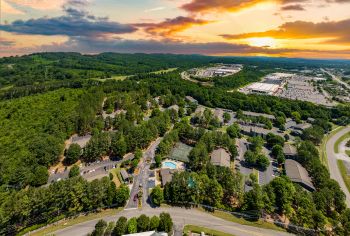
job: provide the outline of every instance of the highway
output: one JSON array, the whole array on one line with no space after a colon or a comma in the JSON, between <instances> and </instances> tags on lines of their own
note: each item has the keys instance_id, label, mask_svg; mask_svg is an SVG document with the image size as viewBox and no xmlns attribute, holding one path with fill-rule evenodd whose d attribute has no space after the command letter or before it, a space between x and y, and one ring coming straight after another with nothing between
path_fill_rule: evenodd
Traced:
<instances>
[{"instance_id":1,"label":"highway","mask_svg":"<svg viewBox=\"0 0 350 236\"><path fill-rule=\"evenodd\" d=\"M289 236L293 234L283 232L243 225L237 223L226 221L201 211L195 209L175 208L154 208L146 207L141 210L124 210L116 215L103 218L106 222L116 221L120 216L124 216L129 219L132 217L136 217L142 214L145 214L149 216L158 215L162 212L168 212L173 219L175 231L175 235L182 235L183 226L189 224L206 227L217 230L237 236ZM83 236L93 231L95 225L99 219L94 220L70 226L64 229L52 233L57 236Z\"/></svg>"},{"instance_id":2,"label":"highway","mask_svg":"<svg viewBox=\"0 0 350 236\"><path fill-rule=\"evenodd\" d=\"M332 79L343 85L347 88L350 89L350 85L345 82L341 80L342 79L338 77L327 70L323 69L322 70L323 72L328 74L328 75L332 77Z\"/></svg>"},{"instance_id":3,"label":"highway","mask_svg":"<svg viewBox=\"0 0 350 236\"><path fill-rule=\"evenodd\" d=\"M327 155L330 174L331 178L337 181L342 189L346 196L346 203L349 208L350 206L350 194L344 182L338 167L337 162L341 155L335 153L334 150L334 146L336 142L340 137L349 132L350 132L350 127L348 127L343 129L339 132L332 136L328 141L326 145L326 149Z\"/></svg>"}]
</instances>

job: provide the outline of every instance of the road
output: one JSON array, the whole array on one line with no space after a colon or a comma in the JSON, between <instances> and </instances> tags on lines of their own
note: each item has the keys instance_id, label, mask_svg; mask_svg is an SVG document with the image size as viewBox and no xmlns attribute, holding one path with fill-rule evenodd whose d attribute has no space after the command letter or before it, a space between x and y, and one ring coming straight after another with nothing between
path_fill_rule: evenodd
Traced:
<instances>
[{"instance_id":1,"label":"road","mask_svg":"<svg viewBox=\"0 0 350 236\"><path fill-rule=\"evenodd\" d=\"M147 207L142 210L124 210L116 215L103 218L107 222L115 221L122 216L129 218L136 217L142 214L146 214L148 216L158 215L162 212L168 212L173 219L175 231L175 235L182 235L183 227L188 224L202 226L238 236L289 236L293 234L266 229L243 225L237 223L226 221L201 211L195 209L175 208L151 208ZM54 232L54 235L59 236L83 236L93 231L95 225L99 219L85 222Z\"/></svg>"},{"instance_id":2,"label":"road","mask_svg":"<svg viewBox=\"0 0 350 236\"><path fill-rule=\"evenodd\" d=\"M350 132L350 127L348 127L343 129L339 132L333 135L328 141L326 145L326 151L327 155L330 174L332 179L336 180L339 184L346 196L346 203L349 208L350 206L350 194L344 182L340 172L338 168L337 161L340 157L341 155L335 153L334 150L334 146L337 140L345 134L349 132Z\"/></svg>"},{"instance_id":3,"label":"road","mask_svg":"<svg viewBox=\"0 0 350 236\"><path fill-rule=\"evenodd\" d=\"M342 79L338 77L327 70L323 69L322 70L323 72L328 74L328 75L332 77L332 79L343 85L347 88L350 89L350 85L347 83L341 80Z\"/></svg>"},{"instance_id":4,"label":"road","mask_svg":"<svg viewBox=\"0 0 350 236\"><path fill-rule=\"evenodd\" d=\"M127 204L126 209L134 209L138 207L138 200L134 201L134 198L138 193L141 186L143 189L143 195L142 204L143 206L151 204L149 202L149 193L148 182L150 170L150 164L146 160L150 158L152 163L154 160L156 148L157 148L162 139L163 138L159 138L151 144L143 154L143 159L139 164L138 169L139 167L139 174L134 176L134 182L132 188L130 192L130 198Z\"/></svg>"}]
</instances>

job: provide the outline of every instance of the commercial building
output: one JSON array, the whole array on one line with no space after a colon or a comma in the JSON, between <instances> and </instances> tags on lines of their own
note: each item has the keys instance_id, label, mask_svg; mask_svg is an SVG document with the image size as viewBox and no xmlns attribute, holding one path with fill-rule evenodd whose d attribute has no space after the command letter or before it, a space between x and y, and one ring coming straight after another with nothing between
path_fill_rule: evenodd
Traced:
<instances>
[{"instance_id":1,"label":"commercial building","mask_svg":"<svg viewBox=\"0 0 350 236\"><path fill-rule=\"evenodd\" d=\"M290 159L287 159L285 162L285 166L286 174L291 180L293 182L298 184L308 191L315 191L315 188L307 171L302 165L294 160Z\"/></svg>"},{"instance_id":2,"label":"commercial building","mask_svg":"<svg viewBox=\"0 0 350 236\"><path fill-rule=\"evenodd\" d=\"M151 231L147 231L149 232L145 232L130 234L126 234L122 236L168 236L168 234L164 232L159 232Z\"/></svg>"},{"instance_id":3,"label":"commercial building","mask_svg":"<svg viewBox=\"0 0 350 236\"><path fill-rule=\"evenodd\" d=\"M281 87L281 86L277 84L263 83L253 83L253 84L247 87L246 89L252 93L268 95L273 95L277 93Z\"/></svg>"}]
</instances>

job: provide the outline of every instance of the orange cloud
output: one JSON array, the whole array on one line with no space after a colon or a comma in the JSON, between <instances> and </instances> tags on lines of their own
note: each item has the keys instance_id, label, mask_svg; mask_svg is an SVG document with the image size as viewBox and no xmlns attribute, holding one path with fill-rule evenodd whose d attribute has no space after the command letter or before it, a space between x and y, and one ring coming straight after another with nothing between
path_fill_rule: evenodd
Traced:
<instances>
[{"instance_id":1,"label":"orange cloud","mask_svg":"<svg viewBox=\"0 0 350 236\"><path fill-rule=\"evenodd\" d=\"M284 24L280 26L276 29L262 32L254 32L242 34L226 34L221 36L229 40L234 40L251 38L260 37L271 37L277 39L317 39L328 38L327 42L335 42L339 44L350 44L350 19L346 19L348 20L325 22L316 23L310 22L301 21L289 22Z\"/></svg>"},{"instance_id":2,"label":"orange cloud","mask_svg":"<svg viewBox=\"0 0 350 236\"><path fill-rule=\"evenodd\" d=\"M180 32L197 25L203 25L211 23L211 21L204 20L200 19L195 19L190 17L186 17L181 16L171 19L166 19L165 21L158 23L147 23L135 24L136 27L143 28L148 34L161 36L163 37L167 37L172 36L177 33Z\"/></svg>"},{"instance_id":3,"label":"orange cloud","mask_svg":"<svg viewBox=\"0 0 350 236\"><path fill-rule=\"evenodd\" d=\"M270 2L283 5L289 4L298 4L298 8L294 5L294 9L291 7L285 7L289 10L301 10L303 7L302 3L312 3L312 0L190 0L192 1L181 6L181 8L189 12L194 13L222 12L232 12L239 11L246 8L249 8L261 3ZM326 4L333 3L349 3L350 0L318 0Z\"/></svg>"}]
</instances>

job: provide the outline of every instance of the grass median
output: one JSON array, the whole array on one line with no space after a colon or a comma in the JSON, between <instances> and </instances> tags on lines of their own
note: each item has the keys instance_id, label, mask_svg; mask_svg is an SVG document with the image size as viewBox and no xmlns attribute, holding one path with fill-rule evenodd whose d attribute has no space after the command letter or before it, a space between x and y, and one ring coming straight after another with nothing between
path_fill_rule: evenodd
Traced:
<instances>
[{"instance_id":1,"label":"grass median","mask_svg":"<svg viewBox=\"0 0 350 236\"><path fill-rule=\"evenodd\" d=\"M286 232L286 230L272 223L266 222L262 220L253 221L245 220L247 219L237 217L229 213L224 212L220 211L209 212L202 208L197 208L202 211L210 214L216 217L220 218L224 220L229 221L243 225L245 225L262 228L280 231Z\"/></svg>"},{"instance_id":2,"label":"grass median","mask_svg":"<svg viewBox=\"0 0 350 236\"><path fill-rule=\"evenodd\" d=\"M331 137L346 127L338 126L334 125L332 130L329 134L324 136L322 142L320 146L318 146L319 151L321 156L321 161L328 169L328 160L326 151L326 147L327 143Z\"/></svg>"},{"instance_id":3,"label":"grass median","mask_svg":"<svg viewBox=\"0 0 350 236\"><path fill-rule=\"evenodd\" d=\"M346 167L343 161L341 160L337 160L338 167L344 182L349 192L350 192L350 176L348 175Z\"/></svg>"},{"instance_id":4,"label":"grass median","mask_svg":"<svg viewBox=\"0 0 350 236\"><path fill-rule=\"evenodd\" d=\"M203 227L192 225L186 225L184 228L184 234L189 235L191 234L189 233L194 233L201 234L202 232L206 234L206 235L221 236L235 236L232 234L230 234L215 230Z\"/></svg>"},{"instance_id":5,"label":"grass median","mask_svg":"<svg viewBox=\"0 0 350 236\"><path fill-rule=\"evenodd\" d=\"M335 153L339 153L339 147L342 142L349 138L350 138L350 132L347 133L342 136L335 142L334 149Z\"/></svg>"}]
</instances>

